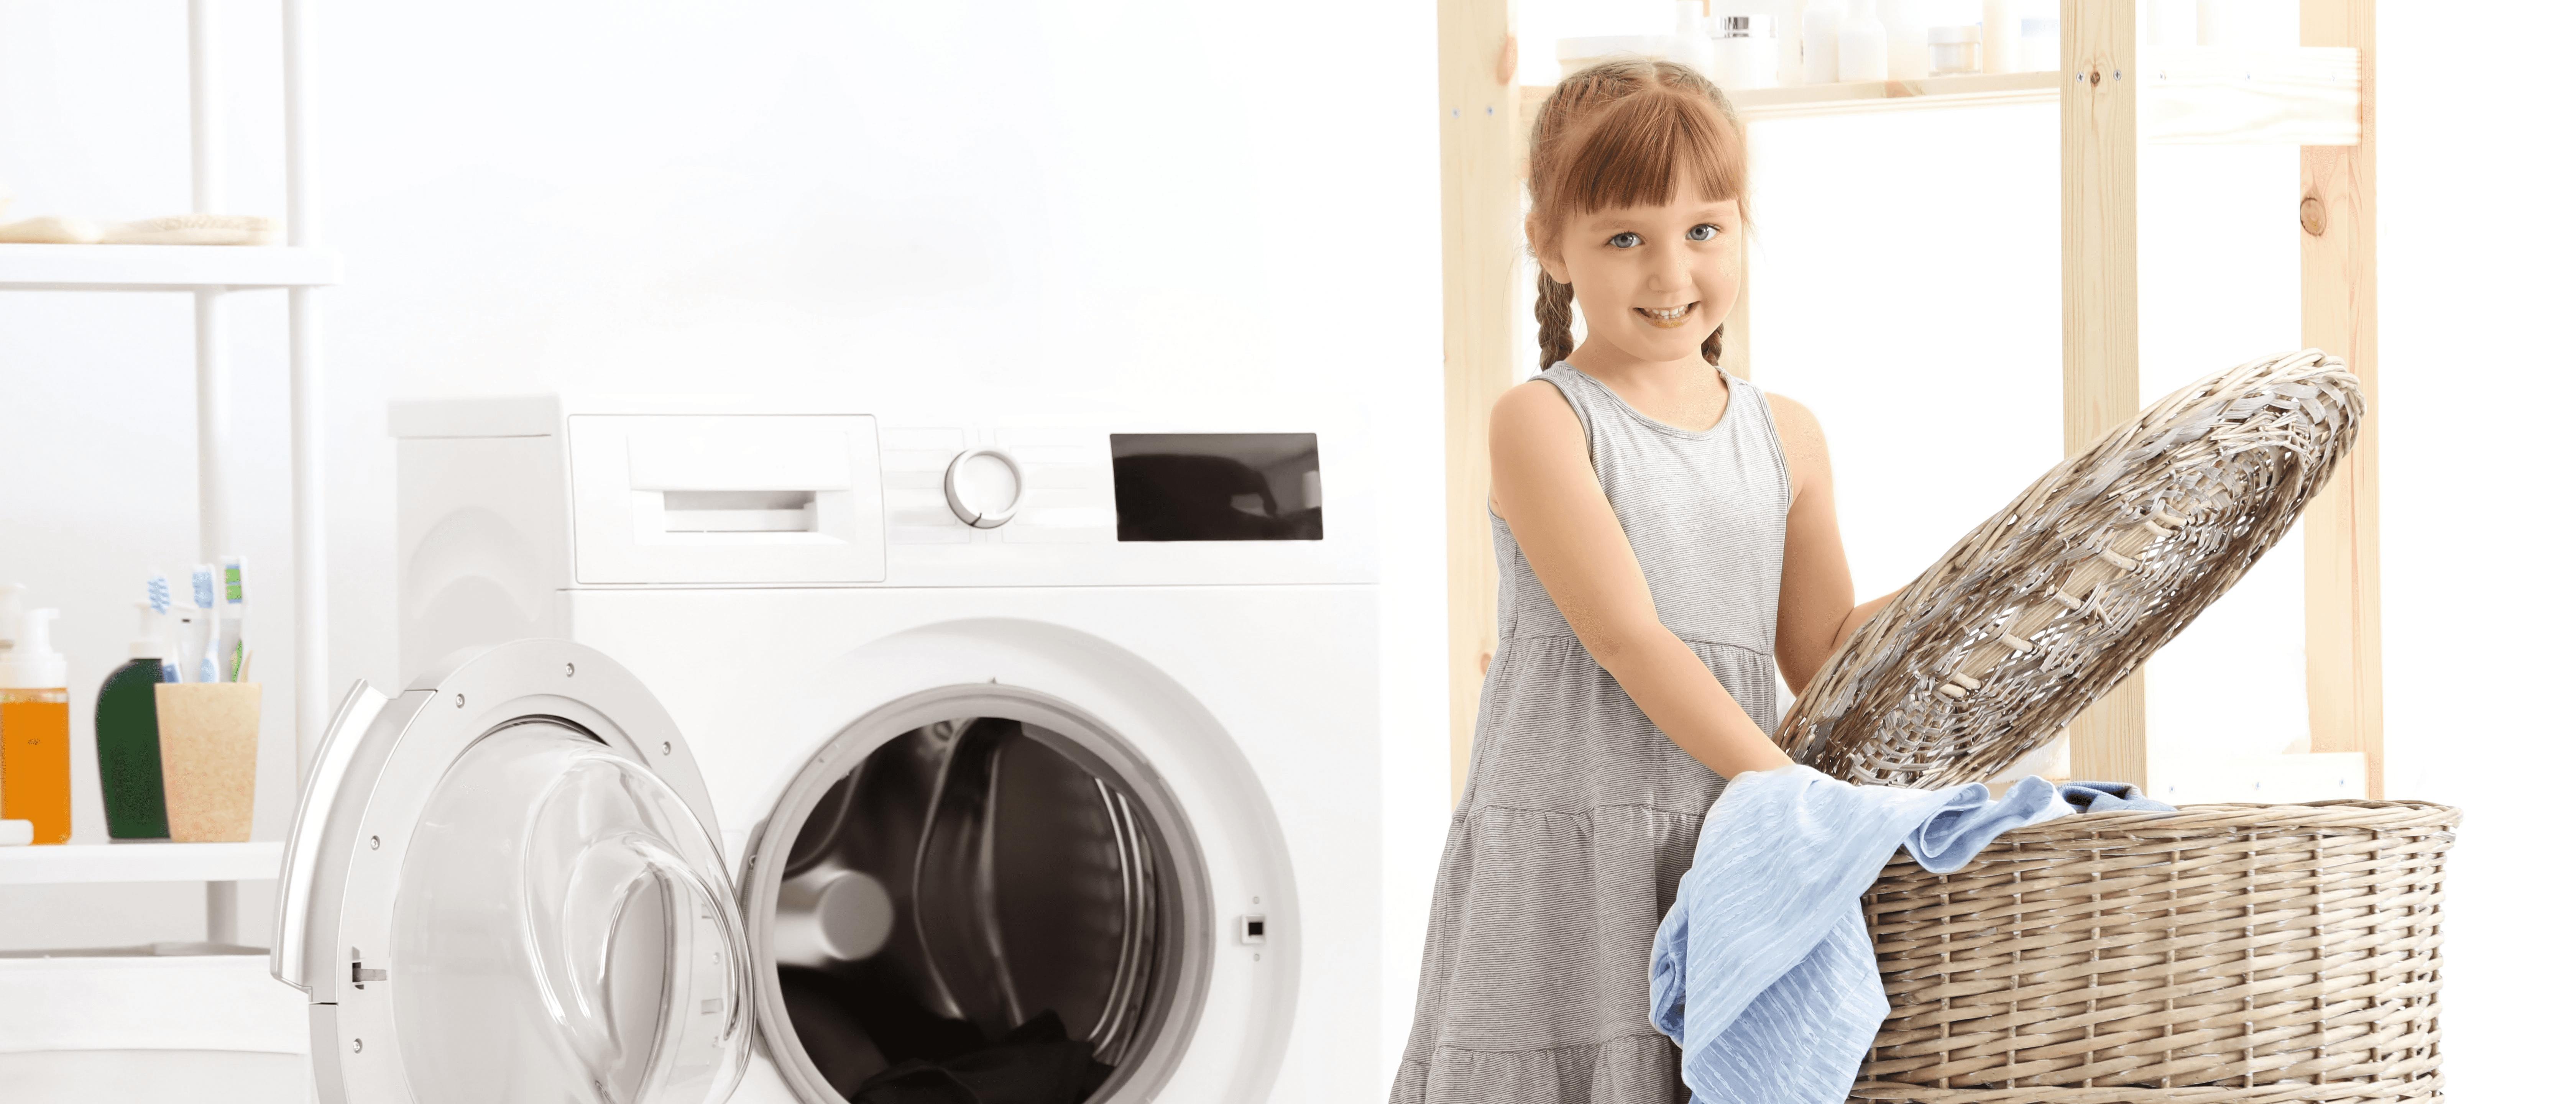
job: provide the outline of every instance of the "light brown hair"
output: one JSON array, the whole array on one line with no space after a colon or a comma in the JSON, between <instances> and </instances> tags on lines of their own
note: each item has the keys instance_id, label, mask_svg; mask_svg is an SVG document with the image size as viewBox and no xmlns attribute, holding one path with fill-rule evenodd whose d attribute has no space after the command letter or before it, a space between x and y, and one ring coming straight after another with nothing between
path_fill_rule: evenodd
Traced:
<instances>
[{"instance_id":1,"label":"light brown hair","mask_svg":"<svg viewBox=\"0 0 2576 1104\"><path fill-rule=\"evenodd\" d=\"M1703 195L1744 205L1748 178L1742 129L1723 93L1709 80L1685 66L1663 61L1619 59L1593 65L1564 78L1539 109L1531 131L1528 181L1530 204L1527 226L1533 255L1553 254L1567 219L1608 209L1669 204L1675 200L1684 172ZM1572 350L1573 289L1541 270L1537 273L1539 338L1542 368L1563 360ZM1703 341L1702 354L1712 366L1719 361L1723 324Z\"/></svg>"}]
</instances>

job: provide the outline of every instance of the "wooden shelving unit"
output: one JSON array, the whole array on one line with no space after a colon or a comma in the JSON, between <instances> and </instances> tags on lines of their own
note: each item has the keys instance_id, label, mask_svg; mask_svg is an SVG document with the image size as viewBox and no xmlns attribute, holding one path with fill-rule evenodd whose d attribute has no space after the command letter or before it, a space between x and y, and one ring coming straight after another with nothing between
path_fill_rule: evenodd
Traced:
<instances>
[{"instance_id":1,"label":"wooden shelving unit","mask_svg":"<svg viewBox=\"0 0 2576 1104\"><path fill-rule=\"evenodd\" d=\"M2360 61L2357 49L2332 47L2265 49L2216 47L2142 49L2135 73L2141 83L2141 140L2150 144L2353 144L2360 132ZM2088 74L2047 71L1751 89L1729 92L1729 99L1744 122L1872 112L1935 110L2020 103L2055 102ZM1519 87L1520 118L1528 119L1552 87L1527 85ZM2110 79L2119 83L2132 78L2116 66Z\"/></svg>"},{"instance_id":2,"label":"wooden shelving unit","mask_svg":"<svg viewBox=\"0 0 2576 1104\"><path fill-rule=\"evenodd\" d=\"M2138 151L2141 144L2288 144L2302 147L2299 191L2282 208L2303 227L2303 343L2342 356L2376 408L2374 0L2301 0L2302 46L2278 48L2140 48L2136 0L2061 0L2061 71L1746 90L1729 97L1746 123L1837 114L2056 102L2060 109L2064 444L2071 454L2138 411ZM1523 121L1549 89L1514 85L1517 53L1506 0L1441 0L1440 20L1451 698L1453 780L1463 786L1483 656L1494 646L1494 576L1483 508L1487 490L1484 421L1493 399L1512 382ZM2377 419L2364 420L2358 445L2304 515L2310 748L2315 753L2361 753L2368 765L2368 796L2383 795L2377 535ZM2073 770L2079 777L2147 782L2143 683L2133 675L2073 725ZM1749 341L1729 341L1727 369L1750 376ZM1730 334L1746 334L1748 294L1728 320Z\"/></svg>"}]
</instances>

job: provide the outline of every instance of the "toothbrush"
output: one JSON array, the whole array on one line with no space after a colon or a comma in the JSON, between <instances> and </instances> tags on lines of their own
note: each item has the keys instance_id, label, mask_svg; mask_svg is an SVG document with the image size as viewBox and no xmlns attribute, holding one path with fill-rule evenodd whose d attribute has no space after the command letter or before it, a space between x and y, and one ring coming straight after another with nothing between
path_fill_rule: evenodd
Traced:
<instances>
[{"instance_id":1,"label":"toothbrush","mask_svg":"<svg viewBox=\"0 0 2576 1104\"><path fill-rule=\"evenodd\" d=\"M219 632L215 654L219 659L219 664L227 673L225 681L240 681L239 671L244 653L242 630L246 610L244 598L244 557L228 556L221 559L222 606L217 624Z\"/></svg>"},{"instance_id":2,"label":"toothbrush","mask_svg":"<svg viewBox=\"0 0 2576 1104\"><path fill-rule=\"evenodd\" d=\"M171 611L171 597L169 581L166 576L155 576L147 580L147 600L156 617L161 618L155 634L167 637L170 626L166 619ZM161 664L161 682L175 683L180 681L180 666L173 651L165 651Z\"/></svg>"},{"instance_id":3,"label":"toothbrush","mask_svg":"<svg viewBox=\"0 0 2576 1104\"><path fill-rule=\"evenodd\" d=\"M195 674L193 682L220 682L217 657L218 631L216 623L215 577L212 565L199 564L192 570L192 595L197 607L197 618L204 623L183 646L193 645Z\"/></svg>"}]
</instances>

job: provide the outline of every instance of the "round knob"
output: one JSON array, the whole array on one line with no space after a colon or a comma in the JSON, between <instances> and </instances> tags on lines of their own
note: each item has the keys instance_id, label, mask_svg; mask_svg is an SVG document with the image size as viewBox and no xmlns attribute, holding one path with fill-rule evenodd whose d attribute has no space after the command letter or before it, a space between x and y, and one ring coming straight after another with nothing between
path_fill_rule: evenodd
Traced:
<instances>
[{"instance_id":1,"label":"round knob","mask_svg":"<svg viewBox=\"0 0 2576 1104\"><path fill-rule=\"evenodd\" d=\"M952 512L964 523L977 528L996 528L1010 521L1025 498L1026 480L1019 462L1008 452L996 447L977 447L959 453L947 467L942 483Z\"/></svg>"}]
</instances>

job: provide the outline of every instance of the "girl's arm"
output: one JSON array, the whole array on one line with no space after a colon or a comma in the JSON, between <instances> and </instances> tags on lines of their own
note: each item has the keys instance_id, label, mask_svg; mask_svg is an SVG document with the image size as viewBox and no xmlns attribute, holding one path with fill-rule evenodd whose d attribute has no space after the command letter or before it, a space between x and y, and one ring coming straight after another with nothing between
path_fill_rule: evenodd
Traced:
<instances>
[{"instance_id":1,"label":"girl's arm","mask_svg":"<svg viewBox=\"0 0 2576 1104\"><path fill-rule=\"evenodd\" d=\"M1896 596L1894 592L1854 606L1854 591L1836 519L1831 468L1823 432L1813 414L1801 404L1776 394L1767 396L1790 473L1793 501L1788 515L1777 622L1776 660L1793 693L1804 693L1806 685L1845 638Z\"/></svg>"},{"instance_id":2,"label":"girl's arm","mask_svg":"<svg viewBox=\"0 0 2576 1104\"><path fill-rule=\"evenodd\" d=\"M1581 424L1556 388L1533 380L1508 391L1494 406L1490 434L1494 510L1505 518L1534 571L1591 655L1674 744L1722 777L1790 764L1688 646L1660 623L1643 572L1591 467Z\"/></svg>"}]
</instances>

